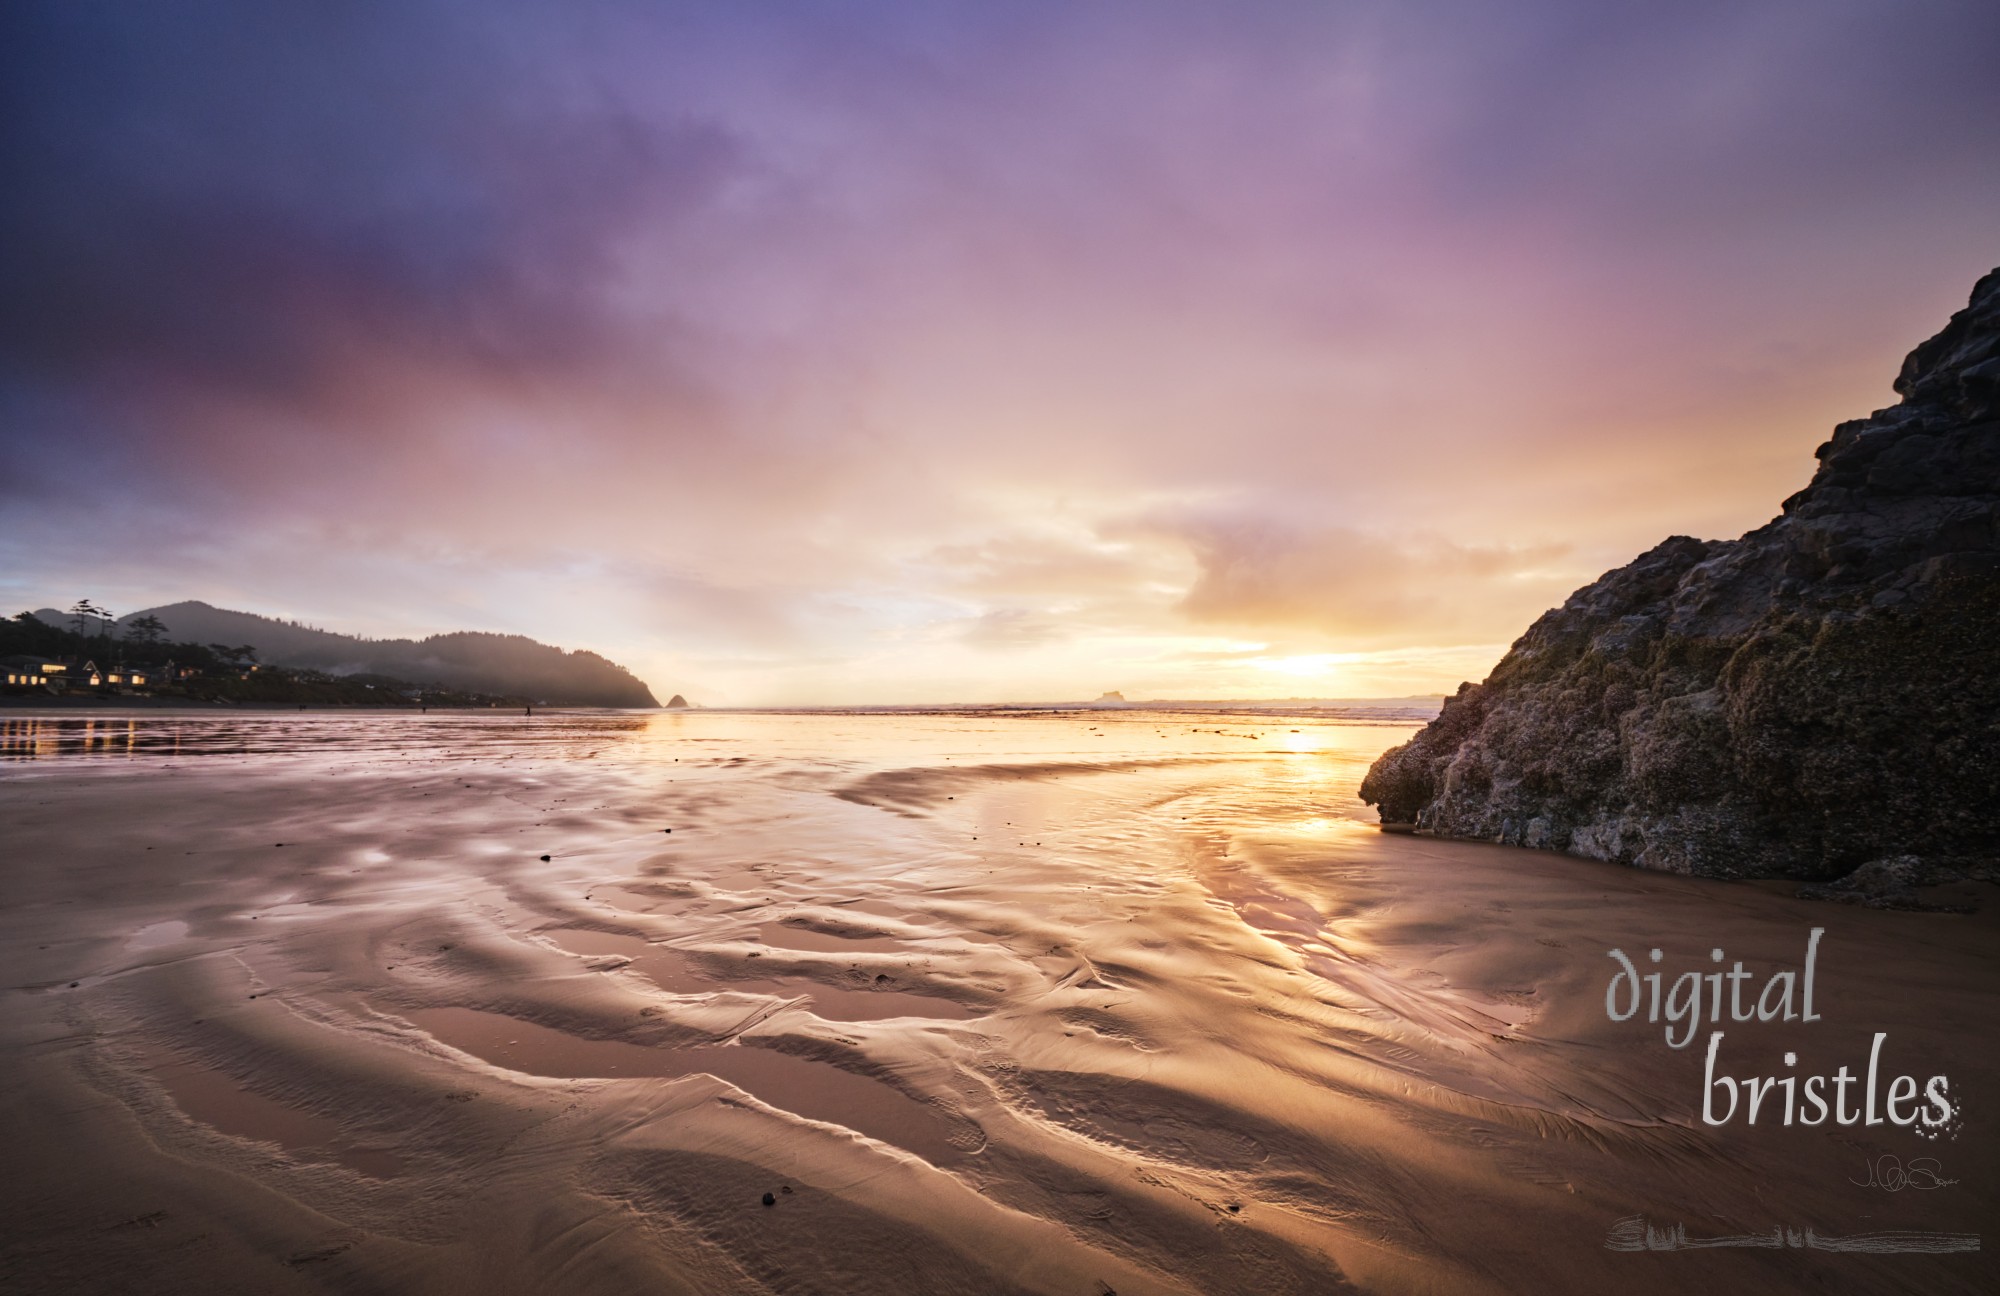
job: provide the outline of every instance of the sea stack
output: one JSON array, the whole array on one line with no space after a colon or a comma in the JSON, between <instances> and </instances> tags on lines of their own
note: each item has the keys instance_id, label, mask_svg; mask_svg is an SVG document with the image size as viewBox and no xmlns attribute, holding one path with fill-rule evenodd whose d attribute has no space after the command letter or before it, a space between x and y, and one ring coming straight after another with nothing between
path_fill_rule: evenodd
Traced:
<instances>
[{"instance_id":1,"label":"sea stack","mask_svg":"<svg viewBox=\"0 0 2000 1296\"><path fill-rule=\"evenodd\" d=\"M665 705L665 709L689 709L690 705L682 695L675 693Z\"/></svg>"},{"instance_id":2,"label":"sea stack","mask_svg":"<svg viewBox=\"0 0 2000 1296\"><path fill-rule=\"evenodd\" d=\"M1979 280L1968 307L1908 356L1894 385L1901 403L1835 428L1809 486L1784 502L1780 517L1732 542L1673 537L1582 589L1532 624L1481 684L1464 684L1428 727L1378 760L1360 788L1386 825L1547 849L1680 874L1845 881L1850 897L1878 899L1926 880L1995 874L2000 851L2000 318L2000 269Z\"/></svg>"}]
</instances>

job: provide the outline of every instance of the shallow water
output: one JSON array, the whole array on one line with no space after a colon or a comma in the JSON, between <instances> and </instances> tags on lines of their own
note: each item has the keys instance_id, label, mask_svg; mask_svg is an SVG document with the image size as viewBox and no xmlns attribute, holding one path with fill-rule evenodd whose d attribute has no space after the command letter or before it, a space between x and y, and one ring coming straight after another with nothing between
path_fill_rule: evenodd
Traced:
<instances>
[{"instance_id":1,"label":"shallow water","mask_svg":"<svg viewBox=\"0 0 2000 1296\"><path fill-rule=\"evenodd\" d=\"M259 1094L219 1072L168 1057L153 1059L146 1072L164 1087L174 1103L187 1116L225 1134L252 1141L273 1144L307 1160L331 1159L376 1179L392 1177L402 1171L402 1159L384 1150L358 1147L343 1138L337 1123Z\"/></svg>"},{"instance_id":2,"label":"shallow water","mask_svg":"<svg viewBox=\"0 0 2000 1296\"><path fill-rule=\"evenodd\" d=\"M1695 1118L1701 1059L1603 1021L1604 951L1615 946L1795 962L1808 926L1827 927L1821 987L1838 1020L1731 1037L1746 1074L1792 1049L1810 1066L1865 1062L1871 1029L1893 1029L1895 1062L1990 1095L1995 987L1992 921L1808 905L1778 891L1641 874L1563 857L1378 832L1354 791L1368 763L1415 727L1259 714L477 714L25 716L0 722L10 866L0 877L8 976L17 1218L39 1239L29 1271L80 1290L117 1288L96 1266L170 1249L180 1281L252 1275L273 1256L335 1285L721 1291L1203 1292L1684 1290L1693 1277L1725 1289L1979 1290L1966 1257L1614 1254L1604 1241L1633 1215L1700 1228L1974 1229L1992 1205L1992 1124L1975 1104L1945 1157L1965 1172L1950 1193L1886 1195L1843 1182L1865 1156L1913 1151L1879 1131L1708 1130ZM184 1220L104 1233L127 1205L130 1219Z\"/></svg>"},{"instance_id":3,"label":"shallow water","mask_svg":"<svg viewBox=\"0 0 2000 1296\"><path fill-rule=\"evenodd\" d=\"M888 988L895 983L886 972L852 977L862 988L848 988L800 977L754 978L731 976L724 983L703 975L695 959L669 946L635 937L590 930L557 930L544 934L561 947L586 956L612 956L618 964L597 964L606 970L630 969L660 988L679 994L701 994L727 988L791 997L805 996L813 1013L831 1020L880 1020L901 1017L962 1019L974 1015L972 1008L951 999L907 993ZM895 948L889 942L878 942L886 948Z\"/></svg>"}]
</instances>

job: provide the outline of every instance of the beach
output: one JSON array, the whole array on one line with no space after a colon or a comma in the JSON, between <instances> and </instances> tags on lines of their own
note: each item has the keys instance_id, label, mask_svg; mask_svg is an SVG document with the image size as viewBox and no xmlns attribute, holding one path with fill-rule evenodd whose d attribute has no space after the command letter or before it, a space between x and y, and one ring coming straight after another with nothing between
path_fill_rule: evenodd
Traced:
<instances>
[{"instance_id":1,"label":"beach","mask_svg":"<svg viewBox=\"0 0 2000 1296\"><path fill-rule=\"evenodd\" d=\"M937 1293L1973 1292L1991 1289L1982 1253L1842 1250L1787 1237L1971 1236L1998 1217L2000 926L1978 883L1926 897L1977 912L1893 912L1800 899L1791 886L1682 878L1536 851L1381 831L1355 791L1371 761L1418 726L1361 717L1100 710L1025 713L47 714L0 719L4 1091L0 1287L10 1291ZM1709 1028L1731 1076L1855 1072L1948 1078L1956 1115L1942 1127L1759 1121L1703 1122ZM1811 950L1818 1020L1704 1021L1673 1048L1667 1024L1606 1011L1618 951L1665 978L1744 965L1754 993ZM1654 1239L1776 1237L1771 1245L1626 1245Z\"/></svg>"}]
</instances>

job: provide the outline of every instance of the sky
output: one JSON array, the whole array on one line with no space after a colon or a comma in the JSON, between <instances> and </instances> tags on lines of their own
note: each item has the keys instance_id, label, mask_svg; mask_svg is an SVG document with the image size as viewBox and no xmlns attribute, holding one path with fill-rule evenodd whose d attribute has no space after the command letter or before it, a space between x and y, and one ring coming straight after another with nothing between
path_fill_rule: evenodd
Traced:
<instances>
[{"instance_id":1,"label":"sky","mask_svg":"<svg viewBox=\"0 0 2000 1296\"><path fill-rule=\"evenodd\" d=\"M188 598L375 636L490 629L603 652L668 694L711 705L1166 698L1406 695L1478 679L1537 614L1672 533L1729 538L1771 518L1835 423L1892 403L1895 370L2000 260L2000 8L1989 3L1290 2L520 3L417 0L323 6L18 0L0 9L0 608L96 601L120 613Z\"/></svg>"}]
</instances>

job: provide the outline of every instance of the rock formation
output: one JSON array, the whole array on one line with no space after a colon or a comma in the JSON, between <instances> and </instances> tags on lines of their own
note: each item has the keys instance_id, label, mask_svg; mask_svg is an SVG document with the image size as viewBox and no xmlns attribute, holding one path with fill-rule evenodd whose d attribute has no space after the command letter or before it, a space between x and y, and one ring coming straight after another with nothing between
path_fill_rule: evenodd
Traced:
<instances>
[{"instance_id":1,"label":"rock formation","mask_svg":"<svg viewBox=\"0 0 2000 1296\"><path fill-rule=\"evenodd\" d=\"M1772 522L1732 542L1673 537L1579 591L1535 622L1481 684L1464 684L1431 725L1377 761L1360 789L1384 821L1445 835L1537 847L1672 872L1724 877L1775 876L1818 882L1850 876L1849 897L1876 903L1941 876L1991 876L2000 853L2000 269L1977 284L1968 307L1909 355L1895 384L1901 403L1835 429L1812 480Z\"/></svg>"}]
</instances>

